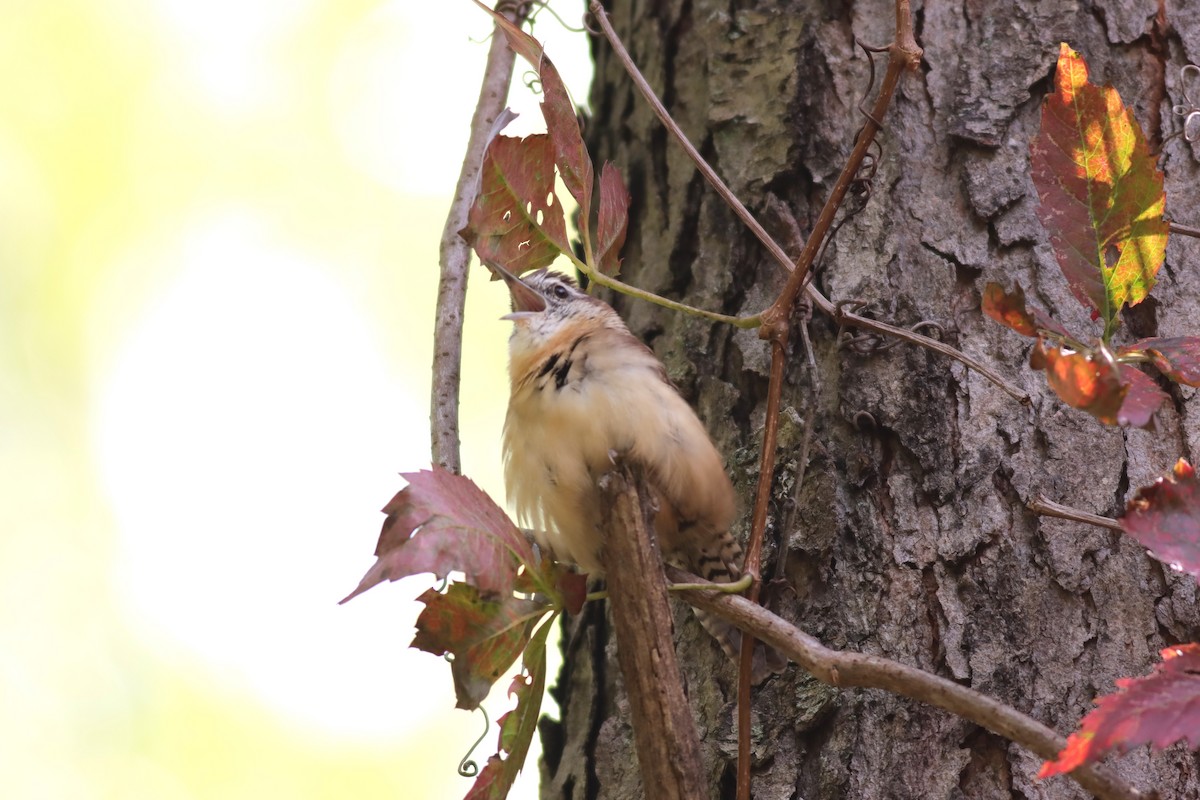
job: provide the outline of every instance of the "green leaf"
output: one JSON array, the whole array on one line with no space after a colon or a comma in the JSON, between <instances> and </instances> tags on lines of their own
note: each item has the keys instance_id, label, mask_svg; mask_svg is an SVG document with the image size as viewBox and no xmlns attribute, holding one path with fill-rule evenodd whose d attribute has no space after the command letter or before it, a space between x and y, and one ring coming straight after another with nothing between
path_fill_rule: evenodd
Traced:
<instances>
[{"instance_id":1,"label":"green leaf","mask_svg":"<svg viewBox=\"0 0 1200 800\"><path fill-rule=\"evenodd\" d=\"M515 678L509 689L509 695L517 698L517 706L499 719L500 733L497 753L489 758L487 763L464 800L505 800L517 775L524 765L533 736L536 730L546 683L546 638L558 615L551 615L534 634L525 650L522 673Z\"/></svg>"},{"instance_id":2,"label":"green leaf","mask_svg":"<svg viewBox=\"0 0 1200 800\"><path fill-rule=\"evenodd\" d=\"M1118 325L1120 308L1140 302L1147 294L1164 259L1168 228L1163 216L1165 200L1162 174L1157 168L1139 124L1111 86L1102 89L1089 83L1086 63L1063 42L1055 77L1055 90L1043 104L1041 130L1031 145L1031 173L1041 201L1041 215L1059 264L1075 297L1104 322L1103 340L1107 342Z\"/></svg>"}]
</instances>

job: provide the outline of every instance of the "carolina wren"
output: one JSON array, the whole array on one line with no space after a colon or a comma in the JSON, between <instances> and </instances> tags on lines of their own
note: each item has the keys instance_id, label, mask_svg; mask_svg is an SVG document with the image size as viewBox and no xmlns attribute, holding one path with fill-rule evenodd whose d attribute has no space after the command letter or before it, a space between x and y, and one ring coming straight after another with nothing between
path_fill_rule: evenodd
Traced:
<instances>
[{"instance_id":1,"label":"carolina wren","mask_svg":"<svg viewBox=\"0 0 1200 800\"><path fill-rule=\"evenodd\" d=\"M543 269L519 278L502 269L491 267L509 286L513 311L502 318L515 322L510 344L511 394L504 429L504 455L507 492L521 522L532 527L540 543L559 560L572 562L591 574L603 572L600 477L611 468L613 451L642 465L659 508L653 526L664 558L715 582L735 582L741 575L742 549L729 531L736 514L735 494L720 457L701 422L669 381L662 363L629 330L610 305L581 291L571 277ZM737 658L741 632L718 617L696 614L730 656ZM761 652L756 654L755 681L766 676L766 668Z\"/></svg>"}]
</instances>

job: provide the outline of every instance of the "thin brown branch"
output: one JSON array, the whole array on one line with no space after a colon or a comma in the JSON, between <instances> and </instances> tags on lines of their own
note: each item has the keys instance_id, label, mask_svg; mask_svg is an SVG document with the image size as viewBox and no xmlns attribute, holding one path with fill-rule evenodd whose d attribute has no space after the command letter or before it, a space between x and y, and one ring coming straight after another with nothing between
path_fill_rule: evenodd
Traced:
<instances>
[{"instance_id":1,"label":"thin brown branch","mask_svg":"<svg viewBox=\"0 0 1200 800\"><path fill-rule=\"evenodd\" d=\"M1050 500L1039 493L1026 503L1027 508L1039 514L1085 523L1123 532L1123 528L1119 521L1112 518L1093 514L1069 507Z\"/></svg>"},{"instance_id":2,"label":"thin brown branch","mask_svg":"<svg viewBox=\"0 0 1200 800\"><path fill-rule=\"evenodd\" d=\"M709 165L672 118L634 62L610 23L608 16L599 0L591 0L590 10L630 78L658 118L680 145L701 174L780 265L787 271L793 270L793 262L782 248L767 232Z\"/></svg>"},{"instance_id":3,"label":"thin brown branch","mask_svg":"<svg viewBox=\"0 0 1200 800\"><path fill-rule=\"evenodd\" d=\"M902 73L906 70L915 70L919 64L922 53L913 36L911 14L908 0L896 0L896 39L888 49L890 55L887 69L878 95L872 109L858 135L855 145L825 203L793 271L776 301L762 313L763 325L759 335L766 338L763 332L776 320L785 319L790 315L792 307L849 188L858 172L887 111Z\"/></svg>"},{"instance_id":4,"label":"thin brown branch","mask_svg":"<svg viewBox=\"0 0 1200 800\"><path fill-rule=\"evenodd\" d=\"M647 492L639 491L640 477L630 464L621 463L600 480L605 495L603 529L609 531L604 550L604 564L616 566L606 570L608 590L617 642L617 653L630 705L635 740L645 797L688 800L708 796L696 727L687 699L672 636L672 622L661 558L646 521L655 513Z\"/></svg>"},{"instance_id":5,"label":"thin brown branch","mask_svg":"<svg viewBox=\"0 0 1200 800\"><path fill-rule=\"evenodd\" d=\"M1169 222L1169 232L1192 237L1200 238L1200 228L1197 228L1180 224L1173 222Z\"/></svg>"},{"instance_id":6,"label":"thin brown branch","mask_svg":"<svg viewBox=\"0 0 1200 800\"><path fill-rule=\"evenodd\" d=\"M944 709L1025 747L1043 759L1054 759L1066 743L1065 739L1046 726L1010 707L973 689L913 667L880 657L831 649L776 615L743 597L706 591L682 592L682 597L696 607L721 616L786 655L823 683L840 688L857 687L882 689ZM1108 769L1100 766L1089 766L1068 774L1085 789L1103 800L1152 800L1154 794L1141 792L1126 783ZM703 580L675 567L667 567L668 576L673 582L694 583Z\"/></svg>"},{"instance_id":7,"label":"thin brown branch","mask_svg":"<svg viewBox=\"0 0 1200 800\"><path fill-rule=\"evenodd\" d=\"M917 345L954 359L974 370L1025 406L1031 405L1032 401L1028 394L1005 380L996 372L965 353L933 338L924 336L908 329L901 328L876 320L860 316L843 308L836 307L816 289L810 285L807 290L809 297L823 310L829 305L831 315L841 324L885 334Z\"/></svg>"},{"instance_id":8,"label":"thin brown branch","mask_svg":"<svg viewBox=\"0 0 1200 800\"><path fill-rule=\"evenodd\" d=\"M471 125L470 134L460 174L441 238L439 259L440 275L435 319L434 348L430 417L432 463L455 473L461 472L459 422L458 418L462 345L462 329L471 249L458 233L466 224L469 210L474 201L479 174L495 121L504 108L515 57L498 28L490 45L478 101ZM499 0L495 8L515 24L523 22L527 7L523 4L513 11L514 4Z\"/></svg>"},{"instance_id":9,"label":"thin brown branch","mask_svg":"<svg viewBox=\"0 0 1200 800\"><path fill-rule=\"evenodd\" d=\"M749 602L759 603L762 547L775 465L784 366L786 359L787 319L773 327L775 335L770 341L772 355L765 422L764 441L760 456L760 471L751 526L751 532L742 572L751 576L753 581L748 594ZM750 695L755 637L745 634L742 638L739 665L738 700L738 730L737 795L740 800L750 800L750 720L751 704Z\"/></svg>"}]
</instances>

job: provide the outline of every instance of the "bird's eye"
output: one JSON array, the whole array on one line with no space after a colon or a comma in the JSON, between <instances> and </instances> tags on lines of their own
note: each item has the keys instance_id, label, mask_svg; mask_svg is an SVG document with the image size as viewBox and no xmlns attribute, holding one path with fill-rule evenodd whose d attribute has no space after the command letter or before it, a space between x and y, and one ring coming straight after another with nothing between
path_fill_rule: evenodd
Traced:
<instances>
[{"instance_id":1,"label":"bird's eye","mask_svg":"<svg viewBox=\"0 0 1200 800\"><path fill-rule=\"evenodd\" d=\"M560 299L567 299L569 295L569 292L566 287L561 284L555 284L552 290L555 296Z\"/></svg>"}]
</instances>

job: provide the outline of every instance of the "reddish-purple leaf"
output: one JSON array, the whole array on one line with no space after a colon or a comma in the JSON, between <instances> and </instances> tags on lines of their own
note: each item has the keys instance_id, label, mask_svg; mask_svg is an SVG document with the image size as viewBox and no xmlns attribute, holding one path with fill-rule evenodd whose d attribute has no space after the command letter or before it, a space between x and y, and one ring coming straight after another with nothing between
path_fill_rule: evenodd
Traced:
<instances>
[{"instance_id":1,"label":"reddish-purple leaf","mask_svg":"<svg viewBox=\"0 0 1200 800\"><path fill-rule=\"evenodd\" d=\"M574 105L558 72L539 42L497 13L475 0L476 4L489 13L503 31L512 49L526 60L539 75L543 96L541 108L553 146L554 159L564 184L581 207L581 226L587 226L590 215L590 206L594 182L593 166L581 134Z\"/></svg>"},{"instance_id":2,"label":"reddish-purple leaf","mask_svg":"<svg viewBox=\"0 0 1200 800\"><path fill-rule=\"evenodd\" d=\"M377 561L343 603L385 580L395 580L415 574L430 573L443 578L453 571L463 572L465 582L475 586L487 597L504 598L511 595L518 566L536 562L531 546L505 513L468 478L439 469L403 474L409 485L395 496L382 511L387 514L376 550Z\"/></svg>"},{"instance_id":3,"label":"reddish-purple leaf","mask_svg":"<svg viewBox=\"0 0 1200 800\"><path fill-rule=\"evenodd\" d=\"M468 225L459 233L476 251L482 262L498 264L516 274L547 266L562 252L569 251L563 209L554 193L553 146L547 134L535 134L521 139L497 135L486 152L481 171L480 190L469 212Z\"/></svg>"},{"instance_id":4,"label":"reddish-purple leaf","mask_svg":"<svg viewBox=\"0 0 1200 800\"><path fill-rule=\"evenodd\" d=\"M603 273L614 277L619 274L620 264L619 252L626 238L628 222L628 211L630 196L624 184L619 170L609 162L605 162L601 175L596 248L598 269Z\"/></svg>"},{"instance_id":5,"label":"reddish-purple leaf","mask_svg":"<svg viewBox=\"0 0 1200 800\"><path fill-rule=\"evenodd\" d=\"M1142 352L1149 354L1156 368L1165 375L1177 382L1193 386L1200 386L1200 337L1176 337L1172 338L1154 338L1144 339L1119 349L1119 355L1123 355Z\"/></svg>"},{"instance_id":6,"label":"reddish-purple leaf","mask_svg":"<svg viewBox=\"0 0 1200 800\"><path fill-rule=\"evenodd\" d=\"M525 650L523 673L515 678L509 689L509 695L517 698L517 706L497 721L500 728L498 752L489 759L464 800L505 800L517 775L523 767L537 724L546 682L546 638L554 621L553 617L542 625L533 636Z\"/></svg>"},{"instance_id":7,"label":"reddish-purple leaf","mask_svg":"<svg viewBox=\"0 0 1200 800\"><path fill-rule=\"evenodd\" d=\"M1140 488L1127 505L1126 514L1119 520L1125 532L1148 549L1154 557L1200 579L1200 484L1193 467L1181 458L1168 475L1157 479L1153 484Z\"/></svg>"},{"instance_id":8,"label":"reddish-purple leaf","mask_svg":"<svg viewBox=\"0 0 1200 800\"><path fill-rule=\"evenodd\" d=\"M570 615L574 615L580 612L586 600L587 592L587 575L564 570L559 576L557 581L556 586L563 600L564 607Z\"/></svg>"},{"instance_id":9,"label":"reddish-purple leaf","mask_svg":"<svg viewBox=\"0 0 1200 800\"><path fill-rule=\"evenodd\" d=\"M533 623L551 609L545 603L512 597L500 603L483 599L475 587L453 582L443 594L430 589L417 599L426 605L416 622L417 630L411 646L434 655L453 654L451 669L459 708L474 709L486 698L493 684L512 664L528 642Z\"/></svg>"},{"instance_id":10,"label":"reddish-purple leaf","mask_svg":"<svg viewBox=\"0 0 1200 800\"><path fill-rule=\"evenodd\" d=\"M1164 660L1148 677L1137 679L1123 678L1117 680L1118 692L1096 699L1097 708L1084 717L1079 730L1068 737L1067 744L1056 760L1045 762L1038 774L1039 779L1071 771L1083 765L1094 763L1111 751L1124 752L1145 742L1162 749L1181 739L1187 739L1193 749L1200 745L1200 645L1190 643L1167 648L1161 651Z\"/></svg>"},{"instance_id":11,"label":"reddish-purple leaf","mask_svg":"<svg viewBox=\"0 0 1200 800\"><path fill-rule=\"evenodd\" d=\"M1168 228L1163 216L1165 200L1162 174L1157 168L1138 123L1111 86L1102 89L1089 83L1086 63L1063 42L1055 75L1055 91L1044 102L1040 132L1031 145L1031 173L1041 201L1041 215L1058 261L1073 294L1105 322L1104 341L1116 330L1121 307L1139 303L1147 294L1164 259Z\"/></svg>"},{"instance_id":12,"label":"reddish-purple leaf","mask_svg":"<svg viewBox=\"0 0 1200 800\"><path fill-rule=\"evenodd\" d=\"M996 283L988 283L985 288L981 306L985 314L1021 334L1032 337L1039 335L1039 331L1052 333L1069 337L1068 331L1059 323L1039 308L1027 305L1022 287L1017 284L1011 294L1004 291L1003 287Z\"/></svg>"},{"instance_id":13,"label":"reddish-purple leaf","mask_svg":"<svg viewBox=\"0 0 1200 800\"><path fill-rule=\"evenodd\" d=\"M1147 374L1128 364L1119 364L1122 381L1128 388L1118 415L1118 424L1125 426L1148 427L1158 409L1169 398Z\"/></svg>"},{"instance_id":14,"label":"reddish-purple leaf","mask_svg":"<svg viewBox=\"0 0 1200 800\"><path fill-rule=\"evenodd\" d=\"M1111 354L1102 345L1091 353L1064 351L1039 339L1030 357L1030 366L1035 369L1045 369L1049 386L1069 405L1087 412L1106 424L1115 425L1128 389Z\"/></svg>"}]
</instances>

